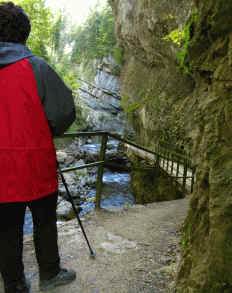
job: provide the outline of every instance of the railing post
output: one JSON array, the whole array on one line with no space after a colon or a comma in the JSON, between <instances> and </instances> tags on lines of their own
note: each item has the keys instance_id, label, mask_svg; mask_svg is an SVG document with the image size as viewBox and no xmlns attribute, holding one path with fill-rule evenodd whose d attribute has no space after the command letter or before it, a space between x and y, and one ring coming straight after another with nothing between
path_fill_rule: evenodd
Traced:
<instances>
[{"instance_id":1,"label":"railing post","mask_svg":"<svg viewBox=\"0 0 232 293\"><path fill-rule=\"evenodd\" d=\"M171 176L173 173L174 161L174 157L172 153L171 156L171 161L172 159L171 168Z\"/></svg>"},{"instance_id":2,"label":"railing post","mask_svg":"<svg viewBox=\"0 0 232 293\"><path fill-rule=\"evenodd\" d=\"M166 170L168 173L169 165L170 154L168 151L167 154L166 158L167 158Z\"/></svg>"},{"instance_id":3,"label":"railing post","mask_svg":"<svg viewBox=\"0 0 232 293\"><path fill-rule=\"evenodd\" d=\"M188 164L186 158L184 161L184 166L183 179L182 192L184 193L185 192L186 180L187 174Z\"/></svg>"},{"instance_id":4,"label":"railing post","mask_svg":"<svg viewBox=\"0 0 232 293\"><path fill-rule=\"evenodd\" d=\"M165 159L166 151L163 151L163 155L162 153L163 158L162 165L164 169L165 167Z\"/></svg>"},{"instance_id":5,"label":"railing post","mask_svg":"<svg viewBox=\"0 0 232 293\"><path fill-rule=\"evenodd\" d=\"M160 166L160 157L159 152L156 156L155 164L156 166Z\"/></svg>"},{"instance_id":6,"label":"railing post","mask_svg":"<svg viewBox=\"0 0 232 293\"><path fill-rule=\"evenodd\" d=\"M195 179L194 181L195 175L196 168L194 168L196 167L192 168L192 174L191 187L191 193L193 192L193 188L195 181L194 183Z\"/></svg>"},{"instance_id":7,"label":"railing post","mask_svg":"<svg viewBox=\"0 0 232 293\"><path fill-rule=\"evenodd\" d=\"M177 163L176 170L176 188L178 184L179 167L180 162L178 156L177 158L176 165Z\"/></svg>"},{"instance_id":8,"label":"railing post","mask_svg":"<svg viewBox=\"0 0 232 293\"><path fill-rule=\"evenodd\" d=\"M97 185L96 186L96 194L95 207L96 209L100 209L101 199L102 188L103 184L103 180L104 164L102 164L102 165L98 167ZM105 159L105 154L107 146L108 135L106 134L105 133L102 137L101 148L99 156L99 160L102 161L106 160Z\"/></svg>"}]
</instances>

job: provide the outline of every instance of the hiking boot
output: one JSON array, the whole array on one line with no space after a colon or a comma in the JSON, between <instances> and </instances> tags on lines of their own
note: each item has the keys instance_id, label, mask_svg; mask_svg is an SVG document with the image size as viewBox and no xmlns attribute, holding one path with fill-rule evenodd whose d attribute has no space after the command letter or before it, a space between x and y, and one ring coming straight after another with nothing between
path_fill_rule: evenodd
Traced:
<instances>
[{"instance_id":1,"label":"hiking boot","mask_svg":"<svg viewBox=\"0 0 232 293\"><path fill-rule=\"evenodd\" d=\"M58 286L64 285L69 283L76 279L76 275L75 271L71 270L68 270L64 268L61 268L59 273L54 277L48 280L40 280L40 291L47 291L52 289Z\"/></svg>"},{"instance_id":2,"label":"hiking boot","mask_svg":"<svg viewBox=\"0 0 232 293\"><path fill-rule=\"evenodd\" d=\"M5 287L5 293L30 293L30 282L27 280L23 278L24 279L18 280L16 284L12 284L8 286L6 284Z\"/></svg>"}]
</instances>

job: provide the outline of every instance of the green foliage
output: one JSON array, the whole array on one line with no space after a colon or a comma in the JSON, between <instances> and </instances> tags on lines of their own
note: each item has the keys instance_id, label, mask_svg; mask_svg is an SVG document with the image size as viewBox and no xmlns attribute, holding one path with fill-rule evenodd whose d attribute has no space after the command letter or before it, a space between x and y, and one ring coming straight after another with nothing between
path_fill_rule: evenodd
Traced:
<instances>
[{"instance_id":1,"label":"green foliage","mask_svg":"<svg viewBox=\"0 0 232 293\"><path fill-rule=\"evenodd\" d=\"M141 102L135 103L131 103L130 105L129 101L129 97L125 97L121 99L121 104L123 107L126 114L129 114L141 108L147 104L152 98L150 97L143 98Z\"/></svg>"},{"instance_id":2,"label":"green foliage","mask_svg":"<svg viewBox=\"0 0 232 293\"><path fill-rule=\"evenodd\" d=\"M193 23L197 22L198 16L198 11L196 7L193 12L193 14L190 20L187 24L183 30L176 29L172 31L167 35L163 38L163 40L172 42L179 47L181 47L181 50L176 53L177 57L178 57L180 66L186 74L190 72L188 68L185 64L185 58L187 54L189 44L191 37L190 30L191 32L191 27Z\"/></svg>"},{"instance_id":3,"label":"green foliage","mask_svg":"<svg viewBox=\"0 0 232 293\"><path fill-rule=\"evenodd\" d=\"M56 55L58 60L60 60L62 57L64 53L66 45L69 43L69 35L70 34L66 33L67 23L67 18L66 14L62 13L62 11L59 11L58 15L53 25L52 36L52 50L51 54Z\"/></svg>"},{"instance_id":4,"label":"green foliage","mask_svg":"<svg viewBox=\"0 0 232 293\"><path fill-rule=\"evenodd\" d=\"M74 68L69 56L67 54L63 53L64 54L60 57L59 57L56 55L50 56L50 64L53 68L60 76L68 87L74 92L79 88L80 84L79 80L78 82L79 72Z\"/></svg>"},{"instance_id":5,"label":"green foliage","mask_svg":"<svg viewBox=\"0 0 232 293\"><path fill-rule=\"evenodd\" d=\"M74 46L72 54L72 61L79 63L87 62L94 59L99 59L112 53L113 55L116 44L114 29L114 20L113 13L111 7L108 5L101 10L92 11L86 21L83 25L77 27L72 33L72 38L74 42Z\"/></svg>"},{"instance_id":6,"label":"green foliage","mask_svg":"<svg viewBox=\"0 0 232 293\"><path fill-rule=\"evenodd\" d=\"M47 60L48 60L48 49L52 43L52 34L54 19L54 17L49 8L45 7L44 0L14 0L15 3L22 6L30 18L32 26L32 30L29 38L27 44L34 54Z\"/></svg>"},{"instance_id":7,"label":"green foliage","mask_svg":"<svg viewBox=\"0 0 232 293\"><path fill-rule=\"evenodd\" d=\"M121 65L123 62L123 49L120 47L116 46L113 48L113 52L114 58L119 65Z\"/></svg>"},{"instance_id":8,"label":"green foliage","mask_svg":"<svg viewBox=\"0 0 232 293\"><path fill-rule=\"evenodd\" d=\"M16 0L15 2L17 5L21 5L31 20L32 27L31 29L31 33L27 42L27 45L35 55L44 59L48 62L61 77L70 89L74 91L79 87L76 81L76 75L75 71L71 70L71 61L69 57L65 54L65 48L69 41L68 36L65 32L66 26L67 25L66 16L60 11L56 18L52 13L50 9L46 7L43 0Z\"/></svg>"},{"instance_id":9,"label":"green foliage","mask_svg":"<svg viewBox=\"0 0 232 293\"><path fill-rule=\"evenodd\" d=\"M61 77L64 81L67 86L74 92L77 90L80 85L77 78L79 77L77 69L73 65L71 61L70 54L68 54L66 48L70 42L70 35L67 30L68 26L67 15L60 10L54 22L53 26L52 35L52 44L50 50L49 63L54 69Z\"/></svg>"},{"instance_id":10,"label":"green foliage","mask_svg":"<svg viewBox=\"0 0 232 293\"><path fill-rule=\"evenodd\" d=\"M169 34L167 35L163 38L165 41L171 41L175 44L180 47L185 36L184 30L181 31L181 30L176 29L174 30Z\"/></svg>"},{"instance_id":11,"label":"green foliage","mask_svg":"<svg viewBox=\"0 0 232 293\"><path fill-rule=\"evenodd\" d=\"M177 56L179 60L180 68L182 68L184 72L184 73L188 74L189 72L189 68L185 65L185 61L191 36L190 32L192 24L196 22L197 22L198 16L198 11L196 7L193 12L193 15L190 20L187 24L184 29L184 43L183 48L181 51L177 52Z\"/></svg>"},{"instance_id":12,"label":"green foliage","mask_svg":"<svg viewBox=\"0 0 232 293\"><path fill-rule=\"evenodd\" d=\"M21 5L31 20L32 27L30 36L27 42L27 45L35 55L46 60L60 76L69 88L74 92L75 92L80 85L77 80L78 74L77 70L73 67L70 56L65 51L66 45L68 45L70 41L70 34L66 33L67 23L67 16L60 11L56 17L52 13L50 9L46 6L43 0L16 0L14 1L17 5ZM74 131L84 127L85 123L85 118L78 105L77 107L78 119L73 124L70 129Z\"/></svg>"},{"instance_id":13,"label":"green foliage","mask_svg":"<svg viewBox=\"0 0 232 293\"><path fill-rule=\"evenodd\" d=\"M175 19L175 15L174 17L173 15L169 13L164 19L172 19L170 20Z\"/></svg>"}]
</instances>

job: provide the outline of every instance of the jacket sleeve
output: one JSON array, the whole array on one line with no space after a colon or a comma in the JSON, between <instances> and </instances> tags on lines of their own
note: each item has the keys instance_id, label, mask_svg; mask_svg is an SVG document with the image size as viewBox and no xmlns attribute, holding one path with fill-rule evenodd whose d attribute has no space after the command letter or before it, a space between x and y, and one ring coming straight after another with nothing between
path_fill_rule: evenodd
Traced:
<instances>
[{"instance_id":1,"label":"jacket sleeve","mask_svg":"<svg viewBox=\"0 0 232 293\"><path fill-rule=\"evenodd\" d=\"M74 121L76 117L75 108L73 97L71 90L67 88L63 81L59 76L47 63L40 59L35 57L30 60L36 78L39 95L52 133L54 136L58 136L64 133L68 128Z\"/></svg>"}]
</instances>

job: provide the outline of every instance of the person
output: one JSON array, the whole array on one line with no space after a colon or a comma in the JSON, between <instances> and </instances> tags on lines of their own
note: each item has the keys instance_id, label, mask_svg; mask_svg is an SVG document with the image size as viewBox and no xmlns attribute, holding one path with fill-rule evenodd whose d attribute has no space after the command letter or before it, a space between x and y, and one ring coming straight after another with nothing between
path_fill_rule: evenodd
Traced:
<instances>
[{"instance_id":1,"label":"person","mask_svg":"<svg viewBox=\"0 0 232 293\"><path fill-rule=\"evenodd\" d=\"M47 63L34 55L25 45L31 29L30 20L22 8L9 1L0 3L0 120L0 176L1 180L0 189L0 268L6 293L20 293L30 292L30 285L24 274L24 266L22 258L23 252L23 226L26 207L31 210L34 228L33 235L35 250L39 271L39 283L41 291L46 291L57 286L72 282L76 277L76 272L65 269L60 265L60 260L57 241L56 210L58 189L56 158L53 137L62 134L75 120L75 108L72 93L65 85L61 79Z\"/></svg>"}]
</instances>

